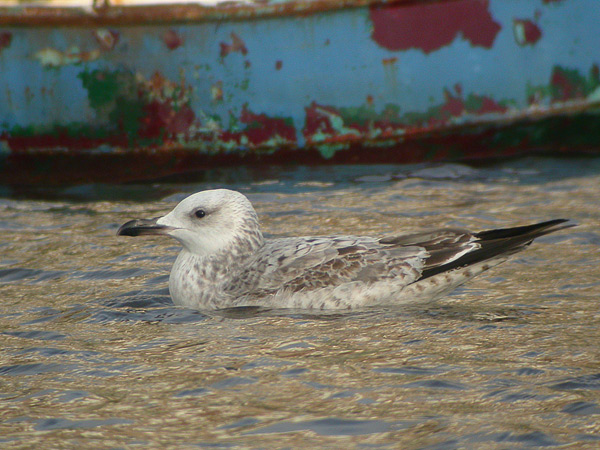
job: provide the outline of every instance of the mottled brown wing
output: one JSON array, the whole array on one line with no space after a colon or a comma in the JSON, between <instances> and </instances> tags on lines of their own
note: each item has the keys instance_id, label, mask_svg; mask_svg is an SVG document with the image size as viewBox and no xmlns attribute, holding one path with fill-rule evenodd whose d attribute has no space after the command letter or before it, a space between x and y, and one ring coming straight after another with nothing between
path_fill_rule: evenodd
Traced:
<instances>
[{"instance_id":1,"label":"mottled brown wing","mask_svg":"<svg viewBox=\"0 0 600 450\"><path fill-rule=\"evenodd\" d=\"M248 267L238 278L239 283L234 283L226 288L233 295L267 295L284 288L294 292L335 286L354 281L369 283L390 279L408 284L440 273L503 255L508 255L524 248L535 238L573 225L561 219L528 226L486 231L475 233L460 229L446 229L386 237L381 239L350 236L290 238L269 240Z\"/></svg>"},{"instance_id":2,"label":"mottled brown wing","mask_svg":"<svg viewBox=\"0 0 600 450\"><path fill-rule=\"evenodd\" d=\"M381 244L377 238L346 236L336 237L292 238L269 241L258 257L261 261L258 265L263 267L262 273L255 286L256 291L262 293L277 291L282 287L291 291L312 290L328 286L336 286L347 282L358 281L369 283L385 279L404 279L407 285L419 278L426 254L421 247Z\"/></svg>"}]
</instances>

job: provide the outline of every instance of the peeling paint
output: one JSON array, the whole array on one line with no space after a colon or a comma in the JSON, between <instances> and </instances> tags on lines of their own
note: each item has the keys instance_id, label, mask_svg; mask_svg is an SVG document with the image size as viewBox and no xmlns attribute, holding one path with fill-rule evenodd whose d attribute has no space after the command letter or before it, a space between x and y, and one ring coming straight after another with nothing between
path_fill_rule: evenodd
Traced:
<instances>
[{"instance_id":1,"label":"peeling paint","mask_svg":"<svg viewBox=\"0 0 600 450\"><path fill-rule=\"evenodd\" d=\"M327 141L336 140L350 136L359 136L358 130L345 126L344 119L337 110L331 107L319 105L313 101L310 106L305 108L306 115L305 126L303 130L304 137L309 144L320 143Z\"/></svg>"},{"instance_id":2,"label":"peeling paint","mask_svg":"<svg viewBox=\"0 0 600 450\"><path fill-rule=\"evenodd\" d=\"M170 50L175 50L183 45L183 39L178 32L172 29L168 29L163 35L163 41L166 47Z\"/></svg>"},{"instance_id":3,"label":"peeling paint","mask_svg":"<svg viewBox=\"0 0 600 450\"><path fill-rule=\"evenodd\" d=\"M87 52L88 51L81 51L76 45L64 52L51 48L45 48L35 53L34 58L38 60L43 67L50 68L58 68L62 66L77 64L93 61L99 58L102 52L98 49Z\"/></svg>"},{"instance_id":4,"label":"peeling paint","mask_svg":"<svg viewBox=\"0 0 600 450\"><path fill-rule=\"evenodd\" d=\"M590 72L590 76L586 78L581 75L578 71L558 66L554 68L550 82L552 89L552 100L562 102L570 100L586 98L599 84L598 75L598 66L594 66Z\"/></svg>"},{"instance_id":5,"label":"peeling paint","mask_svg":"<svg viewBox=\"0 0 600 450\"><path fill-rule=\"evenodd\" d=\"M94 37L100 46L102 50L107 51L113 50L119 41L120 35L117 31L110 29L97 29L92 32Z\"/></svg>"},{"instance_id":6,"label":"peeling paint","mask_svg":"<svg viewBox=\"0 0 600 450\"><path fill-rule=\"evenodd\" d=\"M95 70L91 71L86 70L77 75L86 90L90 107L96 112L96 123L106 132L113 133L117 139L127 138L132 142L137 139L140 128L140 120L143 115L143 103L138 96L138 83L134 74L128 71L107 71ZM81 130L91 136L95 136L99 133L91 126L89 130Z\"/></svg>"},{"instance_id":7,"label":"peeling paint","mask_svg":"<svg viewBox=\"0 0 600 450\"><path fill-rule=\"evenodd\" d=\"M218 81L212 85L210 89L211 97L212 101L215 102L222 102L223 100L223 85L222 81Z\"/></svg>"},{"instance_id":8,"label":"peeling paint","mask_svg":"<svg viewBox=\"0 0 600 450\"><path fill-rule=\"evenodd\" d=\"M292 145L296 143L296 131L292 120L288 118L278 118L270 117L265 114L257 114L250 111L245 104L240 115L240 122L246 125L244 130L238 134L238 138L245 137L247 144L255 146L271 146L267 144L283 145L281 144Z\"/></svg>"},{"instance_id":9,"label":"peeling paint","mask_svg":"<svg viewBox=\"0 0 600 450\"><path fill-rule=\"evenodd\" d=\"M231 44L223 42L220 43L220 57L224 58L231 53L238 52L243 55L247 55L248 51L244 42L236 33L232 32L230 34L231 40Z\"/></svg>"},{"instance_id":10,"label":"peeling paint","mask_svg":"<svg viewBox=\"0 0 600 450\"><path fill-rule=\"evenodd\" d=\"M210 137L211 144L228 152L244 149L272 149L282 146L291 146L296 145L296 132L293 122L290 118L286 118L270 117L265 114L256 114L244 106L239 116L232 119L239 124L239 130L235 131L220 130L215 134Z\"/></svg>"},{"instance_id":11,"label":"peeling paint","mask_svg":"<svg viewBox=\"0 0 600 450\"><path fill-rule=\"evenodd\" d=\"M513 31L517 44L522 46L527 45L534 45L542 36L542 32L538 25L532 21L528 19L513 19Z\"/></svg>"},{"instance_id":12,"label":"peeling paint","mask_svg":"<svg viewBox=\"0 0 600 450\"><path fill-rule=\"evenodd\" d=\"M561 66L555 66L552 71L548 85L532 86L527 86L527 92L529 106L535 106L553 104L560 104L566 102L585 99L590 102L596 102L595 97L600 87L600 69L595 63L590 69L587 76L583 75L579 71Z\"/></svg>"},{"instance_id":13,"label":"peeling paint","mask_svg":"<svg viewBox=\"0 0 600 450\"><path fill-rule=\"evenodd\" d=\"M145 115L141 120L142 126L139 131L141 138L177 139L188 134L189 127L196 122L196 116L190 105L192 88L186 82L183 76L179 82L171 81L157 71L148 81L138 75L137 80L142 92L141 97L145 104L143 108Z\"/></svg>"},{"instance_id":14,"label":"peeling paint","mask_svg":"<svg viewBox=\"0 0 600 450\"><path fill-rule=\"evenodd\" d=\"M491 114L505 114L508 110L507 106L486 96L470 94L464 99L461 85L456 84L451 92L450 88L444 90L444 102L431 108L424 113L408 112L401 115L398 108L393 105L387 105L381 113L377 113L367 99L365 106L352 108L346 107L337 109L331 106L319 105L313 102L306 110L306 119L303 134L308 144L335 143L354 141L360 139L378 139L397 138L403 136L407 133L417 131L425 127L429 128L449 125L464 119L469 116L483 116Z\"/></svg>"},{"instance_id":15,"label":"peeling paint","mask_svg":"<svg viewBox=\"0 0 600 450\"><path fill-rule=\"evenodd\" d=\"M126 71L86 71L79 74L83 87L87 90L89 103L96 112L98 122L106 124L95 128L75 123L66 127L54 126L46 130L13 128L10 133L14 139L8 139L11 144L28 141L30 146L41 145L44 139L30 139L34 136L48 135L67 148L77 142L87 142L83 147L104 143L127 142L149 145L156 145L170 141L185 143L208 141L218 144L216 148L234 150L236 145L251 148L298 145L297 132L292 118L269 117L266 113L256 114L245 104L239 115L231 118L242 128L237 131L222 129L216 121L203 112L198 115L190 105L192 90L183 76L179 81L171 81L157 71L149 78ZM470 93L465 98L462 85L458 84L444 90L444 102L421 113L407 111L401 115L398 106L389 103L379 114L373 107L373 98L366 97L364 106L337 108L313 102L305 108L305 124L301 132L308 145L316 146L324 157L330 158L337 151L347 148L349 143L367 139L377 139L380 143L389 138L397 138L420 129L448 125L470 116L484 116L490 114L506 114L509 110L506 102L499 102L489 97ZM592 67L586 78L574 70L557 66L554 70L549 84L545 91L533 89L539 99L549 95L554 103L598 94L600 86L600 71L596 65ZM214 101L222 101L222 82L218 82L210 88Z\"/></svg>"},{"instance_id":16,"label":"peeling paint","mask_svg":"<svg viewBox=\"0 0 600 450\"><path fill-rule=\"evenodd\" d=\"M161 170L179 171L222 164L286 162L416 162L424 159L465 158L512 153L531 145L563 149L566 141L581 149L596 142L600 147L600 132L586 128L578 135L573 123L588 128L600 114L600 61L591 29L600 19L600 12L591 0L572 2L543 1L532 7L526 0L507 3L501 0L448 0L383 2L351 0L343 4L324 1L286 1L210 7L187 4L169 8L122 9L109 8L92 16L85 12L53 18L40 9L29 23L6 27L17 19L0 14L0 127L0 180L15 179L18 167L24 181L68 159L89 158L89 173L106 163L106 176L112 175L108 161L118 161L113 169L124 177L148 176ZM562 138L548 125L540 125L539 135L531 123L542 122L567 128L572 135ZM573 34L568 55L564 49L564 29Z\"/></svg>"},{"instance_id":17,"label":"peeling paint","mask_svg":"<svg viewBox=\"0 0 600 450\"><path fill-rule=\"evenodd\" d=\"M488 0L458 0L450 2L434 2L422 4L406 5L397 3L387 4L376 4L370 8L370 18L373 24L372 39L381 46L390 50L405 50L413 48L420 49L426 53L430 53L449 44L459 36L469 41L472 45L490 48L502 26L491 16Z\"/></svg>"}]
</instances>

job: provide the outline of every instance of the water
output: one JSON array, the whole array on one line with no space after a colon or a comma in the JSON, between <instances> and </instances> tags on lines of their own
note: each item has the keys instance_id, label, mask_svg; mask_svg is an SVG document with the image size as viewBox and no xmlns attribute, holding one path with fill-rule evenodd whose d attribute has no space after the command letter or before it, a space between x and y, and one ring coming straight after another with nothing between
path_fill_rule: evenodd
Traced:
<instances>
[{"instance_id":1,"label":"water","mask_svg":"<svg viewBox=\"0 0 600 450\"><path fill-rule=\"evenodd\" d=\"M204 181L166 182L153 185L87 186L32 192L5 190L0 205L0 447L4 449L48 448L143 449L190 448L296 448L511 449L549 447L592 449L600 447L600 336L599 279L600 159L563 160L527 159L484 168L460 166L378 166L221 171L206 174ZM434 304L400 309L379 308L347 314L312 315L299 311L266 311L247 309L206 313L173 307L167 292L168 271L179 247L169 239L115 237L117 227L129 219L162 215L188 193L219 186L243 190L255 204L267 236L343 233L385 234L441 225L486 229L564 217L573 219L581 225L537 240L529 249Z\"/></svg>"}]
</instances>

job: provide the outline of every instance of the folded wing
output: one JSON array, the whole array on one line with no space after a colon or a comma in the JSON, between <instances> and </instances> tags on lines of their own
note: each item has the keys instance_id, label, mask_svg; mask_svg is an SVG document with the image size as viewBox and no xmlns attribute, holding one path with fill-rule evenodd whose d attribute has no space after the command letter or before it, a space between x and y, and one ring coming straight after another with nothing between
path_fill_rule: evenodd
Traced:
<instances>
[{"instance_id":1,"label":"folded wing","mask_svg":"<svg viewBox=\"0 0 600 450\"><path fill-rule=\"evenodd\" d=\"M356 281L367 283L393 279L396 284L407 285L441 273L504 255L509 255L525 248L535 238L574 225L563 219L559 219L527 226L492 230L475 233L460 229L446 229L386 237L381 239L366 237L348 236L287 238L270 240L256 257L256 261L240 274L238 283L231 284L228 289L233 296L248 293L247 286L252 286L251 295L263 296L274 293L282 287L292 292L309 291Z\"/></svg>"}]
</instances>

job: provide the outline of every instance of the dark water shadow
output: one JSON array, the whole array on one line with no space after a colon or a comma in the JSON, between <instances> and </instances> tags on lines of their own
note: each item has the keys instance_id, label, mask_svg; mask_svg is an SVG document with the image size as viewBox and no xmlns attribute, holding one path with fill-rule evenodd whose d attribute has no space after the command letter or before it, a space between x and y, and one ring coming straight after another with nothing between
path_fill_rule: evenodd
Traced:
<instances>
[{"instance_id":1,"label":"dark water shadow","mask_svg":"<svg viewBox=\"0 0 600 450\"><path fill-rule=\"evenodd\" d=\"M91 311L85 322L90 323L133 322L157 322L175 324L202 322L209 317L201 311L177 307L171 301L167 288L140 292L136 291L128 292L112 298L99 300Z\"/></svg>"},{"instance_id":2,"label":"dark water shadow","mask_svg":"<svg viewBox=\"0 0 600 450\"><path fill-rule=\"evenodd\" d=\"M127 183L97 183L66 186L0 186L0 198L54 200L62 200L76 203L94 201L122 201L145 202L158 200L182 192L188 193L223 187L256 194L283 193L298 193L320 191L334 185L337 189L352 187L377 189L381 184L406 179L413 179L417 182L454 182L461 183L478 182L536 184L585 176L592 176L600 172L600 157L580 155L569 157L554 157L534 156L511 159L503 158L499 161L447 163L426 163L406 165L390 164L291 166L283 165L227 167L175 175L165 178Z\"/></svg>"},{"instance_id":3,"label":"dark water shadow","mask_svg":"<svg viewBox=\"0 0 600 450\"><path fill-rule=\"evenodd\" d=\"M397 319L401 321L411 320L436 321L455 321L494 328L496 323L526 324L532 317L543 313L545 309L526 306L491 306L487 303L475 302L469 299L447 302L441 300L424 303L389 305L379 305L355 310L325 310L278 308L251 305L211 310L197 310L174 305L166 287L149 286L149 290L125 292L119 295L94 301L94 305L88 312L87 322L97 323L132 321L175 323L187 323L200 322L210 318L241 320L257 318L282 317L299 320L314 321L363 320ZM460 289L450 296L458 297L472 294ZM483 294L478 291L477 295Z\"/></svg>"}]
</instances>

